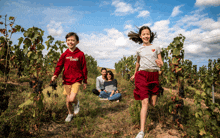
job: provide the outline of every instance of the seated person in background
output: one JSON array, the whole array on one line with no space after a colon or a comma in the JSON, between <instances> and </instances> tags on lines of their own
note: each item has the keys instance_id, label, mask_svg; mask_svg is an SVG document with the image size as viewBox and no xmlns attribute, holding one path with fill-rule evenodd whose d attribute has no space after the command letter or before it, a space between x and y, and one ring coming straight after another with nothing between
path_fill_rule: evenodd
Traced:
<instances>
[{"instance_id":1,"label":"seated person in background","mask_svg":"<svg viewBox=\"0 0 220 138\"><path fill-rule=\"evenodd\" d=\"M106 75L107 69L106 68L102 68L101 70L101 74L103 75L97 77L96 80L96 89L93 89L92 92L97 95L99 95L102 90L104 90L104 82L106 79Z\"/></svg>"},{"instance_id":2,"label":"seated person in background","mask_svg":"<svg viewBox=\"0 0 220 138\"><path fill-rule=\"evenodd\" d=\"M112 101L115 100L119 100L121 98L121 94L119 92L118 94L117 85L117 81L118 80L114 79L114 73L113 75L112 71L107 71L106 81L104 83L104 91L101 91L99 97L104 99L99 99L101 100L108 100Z\"/></svg>"}]
</instances>

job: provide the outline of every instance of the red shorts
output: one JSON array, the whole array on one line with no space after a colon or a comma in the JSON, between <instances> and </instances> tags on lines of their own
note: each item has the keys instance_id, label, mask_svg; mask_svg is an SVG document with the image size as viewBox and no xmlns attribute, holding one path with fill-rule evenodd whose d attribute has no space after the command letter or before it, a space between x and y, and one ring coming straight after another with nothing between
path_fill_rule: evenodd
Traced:
<instances>
[{"instance_id":1,"label":"red shorts","mask_svg":"<svg viewBox=\"0 0 220 138\"><path fill-rule=\"evenodd\" d=\"M158 95L159 91L159 76L158 72L150 72L142 71L138 71L137 73L136 71L135 78L135 83L134 96L135 100L142 100L149 97L147 96L149 95Z\"/></svg>"}]
</instances>

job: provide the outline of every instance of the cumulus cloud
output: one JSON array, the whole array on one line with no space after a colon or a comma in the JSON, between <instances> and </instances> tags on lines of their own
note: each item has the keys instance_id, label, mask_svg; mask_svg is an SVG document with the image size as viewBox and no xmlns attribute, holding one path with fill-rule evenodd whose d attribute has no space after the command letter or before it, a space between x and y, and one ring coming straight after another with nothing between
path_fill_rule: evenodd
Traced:
<instances>
[{"instance_id":1,"label":"cumulus cloud","mask_svg":"<svg viewBox=\"0 0 220 138\"><path fill-rule=\"evenodd\" d=\"M116 16L122 16L130 14L135 12L139 9L134 9L131 4L123 2L119 0L114 0L112 3L113 7L114 5L116 9L114 13Z\"/></svg>"},{"instance_id":2,"label":"cumulus cloud","mask_svg":"<svg viewBox=\"0 0 220 138\"><path fill-rule=\"evenodd\" d=\"M106 29L105 28L104 33L81 34L79 34L79 36L81 39L80 44L79 42L78 47L85 53L91 55L98 61L98 65L102 65L102 66L114 68L114 63L118 61L119 60L124 56L122 55L129 56L135 54L135 52L137 48L138 45L134 43L131 42L128 38L128 37L118 30L114 28L110 28L112 29ZM107 64L106 60L110 61ZM110 63L111 60L111 65Z\"/></svg>"},{"instance_id":3,"label":"cumulus cloud","mask_svg":"<svg viewBox=\"0 0 220 138\"><path fill-rule=\"evenodd\" d=\"M174 7L174 8L172 12L171 17L174 17L183 12L179 10L181 6L182 7L184 5L181 5L179 6Z\"/></svg>"},{"instance_id":4,"label":"cumulus cloud","mask_svg":"<svg viewBox=\"0 0 220 138\"><path fill-rule=\"evenodd\" d=\"M196 1L195 5L198 6L220 6L220 1L218 0L196 0Z\"/></svg>"},{"instance_id":5,"label":"cumulus cloud","mask_svg":"<svg viewBox=\"0 0 220 138\"><path fill-rule=\"evenodd\" d=\"M190 44L186 46L185 47L186 52L196 54L210 51L210 48L206 47L202 47L202 45L196 44Z\"/></svg>"},{"instance_id":6,"label":"cumulus cloud","mask_svg":"<svg viewBox=\"0 0 220 138\"><path fill-rule=\"evenodd\" d=\"M218 55L220 52L220 33L219 24L220 18L218 18L216 22L214 19L208 18L207 14L204 14L201 9L196 11L195 11L183 17L173 25L171 27L170 22L170 20L162 20L158 21L153 24L149 23L147 23L150 27L153 32L157 32L157 38L155 38L153 44L158 45L162 48L164 47L164 48L168 46L173 40L173 38L177 37L180 33L181 34L186 37L184 44L185 54L185 58L191 57L195 58L201 56L208 58ZM147 24L142 24L145 25Z\"/></svg>"},{"instance_id":7,"label":"cumulus cloud","mask_svg":"<svg viewBox=\"0 0 220 138\"><path fill-rule=\"evenodd\" d=\"M61 23L62 22L56 22L52 20L51 22L50 20L50 24L47 25L47 28L49 35L56 36L61 36L62 32L63 34L63 29Z\"/></svg>"},{"instance_id":8,"label":"cumulus cloud","mask_svg":"<svg viewBox=\"0 0 220 138\"><path fill-rule=\"evenodd\" d=\"M126 24L128 25L125 25L124 29L127 29L132 30L133 28L131 24Z\"/></svg>"},{"instance_id":9,"label":"cumulus cloud","mask_svg":"<svg viewBox=\"0 0 220 138\"><path fill-rule=\"evenodd\" d=\"M137 17L137 18L144 17L142 18L147 17L150 15L150 12L146 10L144 11L140 11L138 16Z\"/></svg>"},{"instance_id":10,"label":"cumulus cloud","mask_svg":"<svg viewBox=\"0 0 220 138\"><path fill-rule=\"evenodd\" d=\"M202 29L207 30L212 30L219 29L220 27L220 18L219 16L218 21L214 21L214 20L210 18L206 18L198 22L197 23L199 27L200 25Z\"/></svg>"}]
</instances>

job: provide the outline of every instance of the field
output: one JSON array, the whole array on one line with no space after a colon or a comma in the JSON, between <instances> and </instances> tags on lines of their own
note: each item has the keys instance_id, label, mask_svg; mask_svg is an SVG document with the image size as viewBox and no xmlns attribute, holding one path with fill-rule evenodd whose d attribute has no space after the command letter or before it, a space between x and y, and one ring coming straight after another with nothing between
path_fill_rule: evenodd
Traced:
<instances>
[{"instance_id":1,"label":"field","mask_svg":"<svg viewBox=\"0 0 220 138\"><path fill-rule=\"evenodd\" d=\"M81 89L78 96L80 103L80 110L79 114L75 115L73 120L69 123L64 123L67 113L65 102L65 98L62 94L63 88L59 78L57 90L53 90L48 84L43 90L44 98L44 111L41 120L36 120L28 111L30 107L25 109L23 114L19 115L24 119L19 120L19 116L16 115L19 109L18 106L27 100L30 94L30 88L28 88L28 79L24 77L17 78L12 71L8 84L11 88L7 95L10 95L8 109L1 115L1 119L12 120L10 123L11 128L9 137L22 137L26 135L25 137L72 137L76 138L85 137L104 137L108 138L117 137L127 138L134 137L139 131L139 124L138 119L139 113L135 111L134 106L140 104L134 100L133 93L134 85L130 82L125 80L119 74L115 74L115 77L118 81L118 87L122 95L122 99L120 102L100 101L98 97L91 92L95 85L95 76L89 77L88 80L88 88L84 91ZM194 103L192 98L188 97L184 99L184 109L189 111L185 117L184 126L183 130L173 123L171 114L167 110L171 101L171 93L176 91L168 88L164 88L164 93L158 99L157 106L154 108L149 106L149 113L147 119L145 137L154 138L154 137L159 138L163 137L166 138L176 138L184 136L196 137L196 129L193 122L193 118L191 114L195 109ZM220 94L216 93L216 102L220 102ZM50 98L47 94L48 90L50 94ZM136 113L133 117L131 112ZM19 128L15 127L18 124ZM49 81L45 83L49 83Z\"/></svg>"}]
</instances>

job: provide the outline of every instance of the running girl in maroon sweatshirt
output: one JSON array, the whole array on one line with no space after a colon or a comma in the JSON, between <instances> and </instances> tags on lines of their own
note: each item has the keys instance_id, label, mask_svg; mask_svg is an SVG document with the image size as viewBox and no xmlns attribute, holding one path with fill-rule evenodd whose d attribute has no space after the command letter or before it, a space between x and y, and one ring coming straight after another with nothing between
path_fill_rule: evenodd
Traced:
<instances>
[{"instance_id":1,"label":"running girl in maroon sweatshirt","mask_svg":"<svg viewBox=\"0 0 220 138\"><path fill-rule=\"evenodd\" d=\"M79 42L79 38L76 33L72 32L71 32L66 35L66 42L69 48L62 54L58 62L53 76L51 80L54 81L58 76L61 72L64 66L63 77L64 90L63 94L66 95L66 103L68 111L69 112L67 117L64 121L69 122L71 121L73 117L72 108L72 103L76 104L74 107L74 114L78 113L80 108L79 105L79 100L76 99L77 94L79 90L79 88L83 80L84 89L86 89L87 79L87 70L85 56L83 52L79 50L76 46Z\"/></svg>"}]
</instances>

